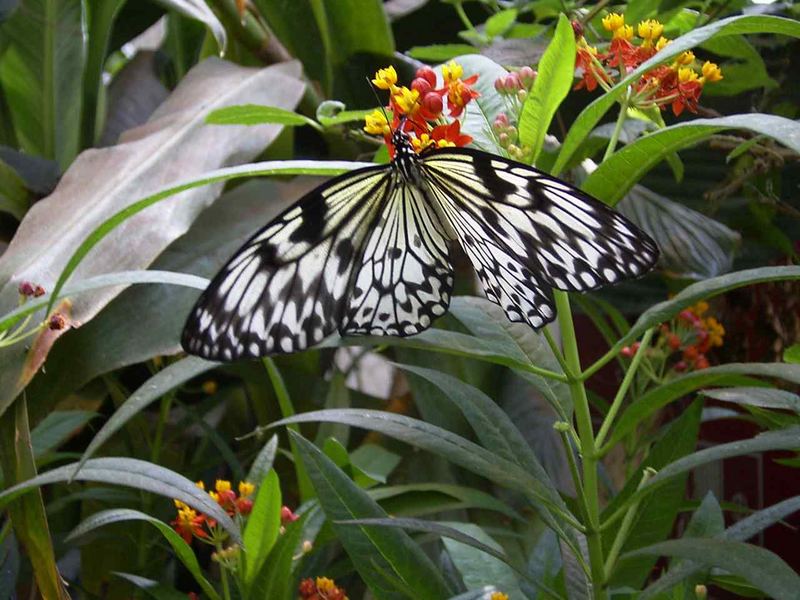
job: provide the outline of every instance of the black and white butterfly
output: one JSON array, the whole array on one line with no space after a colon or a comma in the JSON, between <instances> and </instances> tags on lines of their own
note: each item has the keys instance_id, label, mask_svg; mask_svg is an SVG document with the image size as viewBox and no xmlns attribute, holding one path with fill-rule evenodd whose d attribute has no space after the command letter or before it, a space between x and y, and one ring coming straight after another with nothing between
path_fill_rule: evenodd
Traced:
<instances>
[{"instance_id":1,"label":"black and white butterfly","mask_svg":"<svg viewBox=\"0 0 800 600\"><path fill-rule=\"evenodd\" d=\"M458 242L476 270L488 299L503 307L509 320L539 328L555 318L552 289L582 292L644 274L654 266L659 252L651 238L612 209L568 184L521 163L468 148L442 148L415 153L405 132L398 130L392 136L397 155L390 164L367 167L338 176L304 196L247 241L213 279L192 310L183 331L182 344L187 352L210 359L227 361L304 350L337 331L342 335L410 336L423 331L447 311L453 289L452 244Z\"/></svg>"}]
</instances>

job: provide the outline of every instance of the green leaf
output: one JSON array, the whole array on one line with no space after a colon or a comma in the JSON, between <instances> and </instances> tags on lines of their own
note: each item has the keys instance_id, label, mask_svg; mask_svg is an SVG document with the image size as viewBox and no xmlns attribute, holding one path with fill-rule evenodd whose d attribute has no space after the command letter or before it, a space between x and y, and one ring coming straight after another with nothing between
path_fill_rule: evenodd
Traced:
<instances>
[{"instance_id":1,"label":"green leaf","mask_svg":"<svg viewBox=\"0 0 800 600\"><path fill-rule=\"evenodd\" d=\"M650 448L645 463L638 468L636 477L629 478L624 488L603 511L604 518L622 506L630 506L630 501L639 485L644 468L662 469L691 453L696 447L703 403L696 401L663 431L658 442ZM626 542L621 550L625 551L651 544L668 538L684 498L687 475L670 481L656 494L641 499ZM611 581L617 586L630 586L637 589L644 583L652 569L654 561L645 556L630 561L617 563L614 569ZM617 528L610 528L604 537L604 546L609 547Z\"/></svg>"},{"instance_id":2,"label":"green leaf","mask_svg":"<svg viewBox=\"0 0 800 600\"><path fill-rule=\"evenodd\" d=\"M734 272L688 286L672 298L657 304L642 313L626 335L621 338L609 351L609 355L617 355L621 349L639 338L647 329L670 320L682 310L694 304L698 301L716 296L732 289L749 285L771 281L800 279L800 266L781 266L779 267L763 267Z\"/></svg>"},{"instance_id":3,"label":"green leaf","mask_svg":"<svg viewBox=\"0 0 800 600\"><path fill-rule=\"evenodd\" d=\"M784 350L783 357L784 362L789 363L796 364L800 364L800 343L796 343L789 347Z\"/></svg>"},{"instance_id":4,"label":"green leaf","mask_svg":"<svg viewBox=\"0 0 800 600\"><path fill-rule=\"evenodd\" d=\"M478 489L471 487L440 483L412 483L400 485L378 487L368 491L370 497L379 502L389 514L404 516L416 516L453 510L474 508L498 512L513 520L522 520L521 516L505 503Z\"/></svg>"},{"instance_id":5,"label":"green leaf","mask_svg":"<svg viewBox=\"0 0 800 600\"><path fill-rule=\"evenodd\" d=\"M280 600L296 600L297 595L296 570L298 561L294 559L302 540L309 517L307 513L300 516L297 521L289 523L285 526L285 531L278 539L250 589L251 594L247 597Z\"/></svg>"},{"instance_id":6,"label":"green leaf","mask_svg":"<svg viewBox=\"0 0 800 600\"><path fill-rule=\"evenodd\" d=\"M262 481L272 469L278 446L278 436L274 433L260 451L256 458L253 462L249 471L246 477L246 481L253 482Z\"/></svg>"},{"instance_id":7,"label":"green leaf","mask_svg":"<svg viewBox=\"0 0 800 600\"><path fill-rule=\"evenodd\" d=\"M186 600L186 593L174 589L160 584L156 581L133 574L116 571L113 571L114 575L130 583L155 600Z\"/></svg>"},{"instance_id":8,"label":"green leaf","mask_svg":"<svg viewBox=\"0 0 800 600\"><path fill-rule=\"evenodd\" d=\"M793 513L800 510L800 496L795 496L745 517L727 529L719 536L723 539L738 541L744 541L750 538ZM693 562L686 562L668 572L645 589L641 596L641 600L653 598L664 592L701 569L701 566Z\"/></svg>"},{"instance_id":9,"label":"green leaf","mask_svg":"<svg viewBox=\"0 0 800 600\"><path fill-rule=\"evenodd\" d=\"M434 44L425 46L415 46L406 51L407 55L417 60L433 63L442 63L463 55L467 55L472 54L476 51L474 46L463 44Z\"/></svg>"},{"instance_id":10,"label":"green leaf","mask_svg":"<svg viewBox=\"0 0 800 600\"><path fill-rule=\"evenodd\" d=\"M800 577L778 555L757 546L729 540L696 538L692 539L669 540L640 549L623 556L622 560L636 556L668 556L682 558L698 562L709 567L717 567L741 576L776 600L794 600L800 587Z\"/></svg>"},{"instance_id":11,"label":"green leaf","mask_svg":"<svg viewBox=\"0 0 800 600\"><path fill-rule=\"evenodd\" d=\"M518 11L513 8L501 10L488 18L485 23L485 32L488 36L493 37L502 35L508 31L514 23L517 17Z\"/></svg>"},{"instance_id":12,"label":"green leaf","mask_svg":"<svg viewBox=\"0 0 800 600\"><path fill-rule=\"evenodd\" d=\"M243 532L243 541L246 559L245 585L250 587L261 570L278 537L281 524L281 492L278 477L274 470L270 470L267 475L260 483L252 509Z\"/></svg>"},{"instance_id":13,"label":"green leaf","mask_svg":"<svg viewBox=\"0 0 800 600\"><path fill-rule=\"evenodd\" d=\"M673 125L653 132L627 145L605 160L585 181L582 188L585 192L613 206L654 166L669 154L698 143L719 132L731 129L743 129L770 137L800 154L800 123L775 115L751 113L711 119L698 119Z\"/></svg>"},{"instance_id":14,"label":"green leaf","mask_svg":"<svg viewBox=\"0 0 800 600\"><path fill-rule=\"evenodd\" d=\"M34 455L38 457L52 450L56 449L73 434L84 426L98 414L92 411L76 410L69 410L65 411L54 411L48 414L31 432L31 439Z\"/></svg>"},{"instance_id":15,"label":"green leaf","mask_svg":"<svg viewBox=\"0 0 800 600\"><path fill-rule=\"evenodd\" d=\"M733 386L745 385L749 376L760 376L770 378L780 378L800 385L800 367L775 363L731 363L731 364L716 366L682 375L647 392L628 406L623 412L613 429L611 436L603 447L604 451L610 448L636 429L639 424L646 421L648 417L671 402L704 387L727 385Z\"/></svg>"},{"instance_id":16,"label":"green leaf","mask_svg":"<svg viewBox=\"0 0 800 600\"><path fill-rule=\"evenodd\" d=\"M276 124L295 126L310 125L318 128L318 123L303 115L277 107L251 104L221 107L209 113L206 118L206 123L218 125L243 125Z\"/></svg>"},{"instance_id":17,"label":"green leaf","mask_svg":"<svg viewBox=\"0 0 800 600\"><path fill-rule=\"evenodd\" d=\"M25 183L21 176L10 166L5 162L0 159L0 212L5 212L15 217L18 221L22 220L29 206L29 198Z\"/></svg>"},{"instance_id":18,"label":"green leaf","mask_svg":"<svg viewBox=\"0 0 800 600\"><path fill-rule=\"evenodd\" d=\"M370 487L378 483L386 483L390 474L395 470L401 460L400 456L376 444L364 443L350 453L350 464L355 469L354 480L360 487Z\"/></svg>"},{"instance_id":19,"label":"green leaf","mask_svg":"<svg viewBox=\"0 0 800 600\"><path fill-rule=\"evenodd\" d=\"M0 79L15 131L22 149L28 153L56 160L63 170L71 163L79 149L82 80L87 39L82 35L84 14L81 0L26 0L22 9L18 10L3 26L2 35L9 42L0 62Z\"/></svg>"},{"instance_id":20,"label":"green leaf","mask_svg":"<svg viewBox=\"0 0 800 600\"><path fill-rule=\"evenodd\" d=\"M332 100L328 100L323 102L317 107L316 118L323 127L328 127L356 121L364 121L365 117L377 109L344 110L345 106L342 102ZM391 122L391 115L389 119Z\"/></svg>"},{"instance_id":21,"label":"green leaf","mask_svg":"<svg viewBox=\"0 0 800 600\"><path fill-rule=\"evenodd\" d=\"M538 65L538 73L533 86L525 101L520 118L519 129L520 142L533 148L533 163L541 151L544 139L556 110L569 92L573 83L576 46L574 33L568 18L562 14L559 19L554 36L547 48Z\"/></svg>"},{"instance_id":22,"label":"green leaf","mask_svg":"<svg viewBox=\"0 0 800 600\"><path fill-rule=\"evenodd\" d=\"M220 364L191 356L171 364L157 373L143 384L121 405L93 438L84 452L79 464L83 465L111 436L122 428L127 422L165 394L193 378L218 366Z\"/></svg>"},{"instance_id":23,"label":"green leaf","mask_svg":"<svg viewBox=\"0 0 800 600\"><path fill-rule=\"evenodd\" d=\"M90 460L78 471L78 464L74 463L50 470L7 489L0 493L0 507L5 506L16 497L50 483L78 481L88 481L125 486L158 494L168 498L180 500L198 511L215 519L231 536L237 542L241 540L239 528L221 507L191 481L181 475L163 467L139 459L109 457Z\"/></svg>"},{"instance_id":24,"label":"green leaf","mask_svg":"<svg viewBox=\"0 0 800 600\"><path fill-rule=\"evenodd\" d=\"M519 587L518 577L509 565L507 559L502 560L496 555L502 548L482 529L473 523L451 523L452 527L463 534L482 544L484 548L476 548L473 541L466 543L462 540L445 537L443 541L446 549L456 568L460 573L465 585L468 589L490 585L494 585L505 593L512 600L523 600L525 597ZM485 547L493 548L496 552L487 556Z\"/></svg>"},{"instance_id":25,"label":"green leaf","mask_svg":"<svg viewBox=\"0 0 800 600\"><path fill-rule=\"evenodd\" d=\"M154 517L133 509L112 509L98 512L89 517L73 529L67 537L67 541L72 541L98 528L109 524L126 521L141 521L149 523L159 531L172 548L176 556L192 575L201 587L204 593L214 600L221 600L214 588L203 575L200 565L191 548L172 527Z\"/></svg>"},{"instance_id":26,"label":"green leaf","mask_svg":"<svg viewBox=\"0 0 800 600\"><path fill-rule=\"evenodd\" d=\"M702 390L702 394L718 401L735 403L740 405L787 410L800 414L800 396L794 393L778 389L762 387L735 387L737 388Z\"/></svg>"},{"instance_id":27,"label":"green leaf","mask_svg":"<svg viewBox=\"0 0 800 600\"><path fill-rule=\"evenodd\" d=\"M317 493L320 502L337 536L374 596L379 600L405 599L438 600L449 595L448 587L436 568L418 546L404 532L371 527L342 525L340 521L364 518L387 518L386 513L364 491L360 489L315 446L294 432L290 431L297 444Z\"/></svg>"},{"instance_id":28,"label":"green leaf","mask_svg":"<svg viewBox=\"0 0 800 600\"><path fill-rule=\"evenodd\" d=\"M214 37L216 41L221 55L224 55L227 45L227 36L225 28L205 1L187 0L155 0L167 8L172 9L182 14L187 17L203 23Z\"/></svg>"},{"instance_id":29,"label":"green leaf","mask_svg":"<svg viewBox=\"0 0 800 600\"><path fill-rule=\"evenodd\" d=\"M757 34L761 35L771 33L800 37L800 23L791 19L766 15L732 16L693 30L678 38L630 73L620 82L613 86L612 90L596 99L580 113L573 123L562 145L558 158L551 172L556 176L562 171L572 156L579 148L584 140L614 103L624 94L629 84L639 79L641 75L685 51L693 48L712 38L719 36L747 34Z\"/></svg>"},{"instance_id":30,"label":"green leaf","mask_svg":"<svg viewBox=\"0 0 800 600\"><path fill-rule=\"evenodd\" d=\"M350 398L349 391L346 385L344 373L336 371L331 379L327 397L325 401L325 408L329 409L350 408ZM339 424L323 423L319 426L315 438L315 442L319 447L329 438L334 438L343 445L346 446L349 438L349 427Z\"/></svg>"}]
</instances>

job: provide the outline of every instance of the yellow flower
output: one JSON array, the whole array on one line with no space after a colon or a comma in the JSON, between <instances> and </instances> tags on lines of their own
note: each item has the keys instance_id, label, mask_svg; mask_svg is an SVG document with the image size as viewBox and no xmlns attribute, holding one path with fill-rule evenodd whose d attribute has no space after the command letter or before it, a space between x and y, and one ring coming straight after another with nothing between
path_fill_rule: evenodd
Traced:
<instances>
[{"instance_id":1,"label":"yellow flower","mask_svg":"<svg viewBox=\"0 0 800 600\"><path fill-rule=\"evenodd\" d=\"M205 486L203 481L202 480L198 480L200 481L195 482L196 487L200 489L201 490L205 491Z\"/></svg>"},{"instance_id":2,"label":"yellow flower","mask_svg":"<svg viewBox=\"0 0 800 600\"><path fill-rule=\"evenodd\" d=\"M500 592L493 592L490 597L490 600L509 600L509 598L507 594Z\"/></svg>"},{"instance_id":3,"label":"yellow flower","mask_svg":"<svg viewBox=\"0 0 800 600\"><path fill-rule=\"evenodd\" d=\"M722 346L725 333L724 326L713 317L708 317L703 321L709 336L709 342L711 346Z\"/></svg>"},{"instance_id":4,"label":"yellow flower","mask_svg":"<svg viewBox=\"0 0 800 600\"><path fill-rule=\"evenodd\" d=\"M679 83L687 83L692 82L698 80L698 75L695 71L690 68L686 67L681 67L678 72Z\"/></svg>"},{"instance_id":5,"label":"yellow flower","mask_svg":"<svg viewBox=\"0 0 800 600\"><path fill-rule=\"evenodd\" d=\"M324 577L317 577L315 582L318 590L325 593L329 593L334 591L336 587L335 581L331 579Z\"/></svg>"},{"instance_id":6,"label":"yellow flower","mask_svg":"<svg viewBox=\"0 0 800 600\"><path fill-rule=\"evenodd\" d=\"M705 301L701 300L687 309L699 317L706 313L709 308L709 304Z\"/></svg>"},{"instance_id":7,"label":"yellow flower","mask_svg":"<svg viewBox=\"0 0 800 600\"><path fill-rule=\"evenodd\" d=\"M226 492L231 490L231 485L230 481L224 480L216 480L215 485L215 489L217 493L221 493Z\"/></svg>"},{"instance_id":8,"label":"yellow flower","mask_svg":"<svg viewBox=\"0 0 800 600\"><path fill-rule=\"evenodd\" d=\"M182 501L175 499L174 499L174 504L176 508L177 508L179 512L190 508Z\"/></svg>"},{"instance_id":9,"label":"yellow flower","mask_svg":"<svg viewBox=\"0 0 800 600\"><path fill-rule=\"evenodd\" d=\"M397 73L393 66L391 65L386 68L381 69L376 72L375 77L372 82L378 89L393 90L397 82Z\"/></svg>"},{"instance_id":10,"label":"yellow flower","mask_svg":"<svg viewBox=\"0 0 800 600\"><path fill-rule=\"evenodd\" d=\"M419 153L423 150L429 146L434 143L434 142L426 132L417 137L412 138L412 145L415 151Z\"/></svg>"},{"instance_id":11,"label":"yellow flower","mask_svg":"<svg viewBox=\"0 0 800 600\"><path fill-rule=\"evenodd\" d=\"M376 109L375 111L365 117L365 125L364 130L368 133L374 135L389 135L391 130L390 129L389 124L385 115L382 111Z\"/></svg>"},{"instance_id":12,"label":"yellow flower","mask_svg":"<svg viewBox=\"0 0 800 600\"><path fill-rule=\"evenodd\" d=\"M702 80L710 82L716 82L724 78L722 74L721 70L716 64L706 60L702 67Z\"/></svg>"},{"instance_id":13,"label":"yellow flower","mask_svg":"<svg viewBox=\"0 0 800 600\"><path fill-rule=\"evenodd\" d=\"M630 41L633 37L634 33L633 31L633 27L629 25L623 25L614 31L613 35L613 39L622 39Z\"/></svg>"},{"instance_id":14,"label":"yellow flower","mask_svg":"<svg viewBox=\"0 0 800 600\"><path fill-rule=\"evenodd\" d=\"M618 13L611 13L602 18L602 24L604 28L608 31L616 32L616 31L625 25L624 16Z\"/></svg>"},{"instance_id":15,"label":"yellow flower","mask_svg":"<svg viewBox=\"0 0 800 600\"><path fill-rule=\"evenodd\" d=\"M672 42L672 41L662 36L658 40L655 46L656 50L659 51L661 50Z\"/></svg>"},{"instance_id":16,"label":"yellow flower","mask_svg":"<svg viewBox=\"0 0 800 600\"><path fill-rule=\"evenodd\" d=\"M463 67L459 64L454 61L447 64L442 66L442 73L445 84L449 84L456 80L460 79L463 74Z\"/></svg>"},{"instance_id":17,"label":"yellow flower","mask_svg":"<svg viewBox=\"0 0 800 600\"><path fill-rule=\"evenodd\" d=\"M219 495L215 492L210 490L209 495L215 502L219 503Z\"/></svg>"},{"instance_id":18,"label":"yellow flower","mask_svg":"<svg viewBox=\"0 0 800 600\"><path fill-rule=\"evenodd\" d=\"M213 380L207 380L201 386L204 393L208 395L212 395L217 392L218 386L217 382Z\"/></svg>"},{"instance_id":19,"label":"yellow flower","mask_svg":"<svg viewBox=\"0 0 800 600\"><path fill-rule=\"evenodd\" d=\"M255 486L251 483L246 481L241 481L238 486L239 495L242 497L248 497L253 494L255 490Z\"/></svg>"},{"instance_id":20,"label":"yellow flower","mask_svg":"<svg viewBox=\"0 0 800 600\"><path fill-rule=\"evenodd\" d=\"M692 64L695 60L695 56L692 51L686 51L677 56L676 62L680 65L688 65Z\"/></svg>"},{"instance_id":21,"label":"yellow flower","mask_svg":"<svg viewBox=\"0 0 800 600\"><path fill-rule=\"evenodd\" d=\"M639 23L637 29L639 37L645 40L645 45L648 46L655 40L659 38L663 32L664 26L657 20L648 19Z\"/></svg>"},{"instance_id":22,"label":"yellow flower","mask_svg":"<svg viewBox=\"0 0 800 600\"><path fill-rule=\"evenodd\" d=\"M393 100L395 104L403 114L412 115L419 107L417 103L420 95L417 89L412 90L404 86L397 88L397 92L393 96Z\"/></svg>"}]
</instances>

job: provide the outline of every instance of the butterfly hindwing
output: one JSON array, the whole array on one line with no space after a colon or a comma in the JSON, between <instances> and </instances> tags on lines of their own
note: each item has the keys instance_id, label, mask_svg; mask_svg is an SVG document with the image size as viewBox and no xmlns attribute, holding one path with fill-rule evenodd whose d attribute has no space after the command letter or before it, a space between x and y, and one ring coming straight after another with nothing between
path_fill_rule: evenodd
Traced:
<instances>
[{"instance_id":1,"label":"butterfly hindwing","mask_svg":"<svg viewBox=\"0 0 800 600\"><path fill-rule=\"evenodd\" d=\"M500 305L511 321L526 321L535 328L553 319L555 315L550 288L568 291L586 291L624 279L640 276L651 268L657 259L658 251L653 241L625 218L579 190L526 165L470 149L452 148L433 152L423 159L423 172L433 195L437 200L479 275L488 298Z\"/></svg>"}]
</instances>

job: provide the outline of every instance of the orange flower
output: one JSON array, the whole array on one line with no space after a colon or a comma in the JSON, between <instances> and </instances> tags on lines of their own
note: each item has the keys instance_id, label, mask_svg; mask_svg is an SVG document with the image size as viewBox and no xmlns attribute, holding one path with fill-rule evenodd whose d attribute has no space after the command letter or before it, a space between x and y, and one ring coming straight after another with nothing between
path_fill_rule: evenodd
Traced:
<instances>
[{"instance_id":1,"label":"orange flower","mask_svg":"<svg viewBox=\"0 0 800 600\"><path fill-rule=\"evenodd\" d=\"M182 507L180 507L176 518L170 523L176 531L184 540L187 544L191 542L193 536L200 538L206 538L208 535L203 527L205 519L204 515L198 513L193 509L181 503Z\"/></svg>"}]
</instances>

